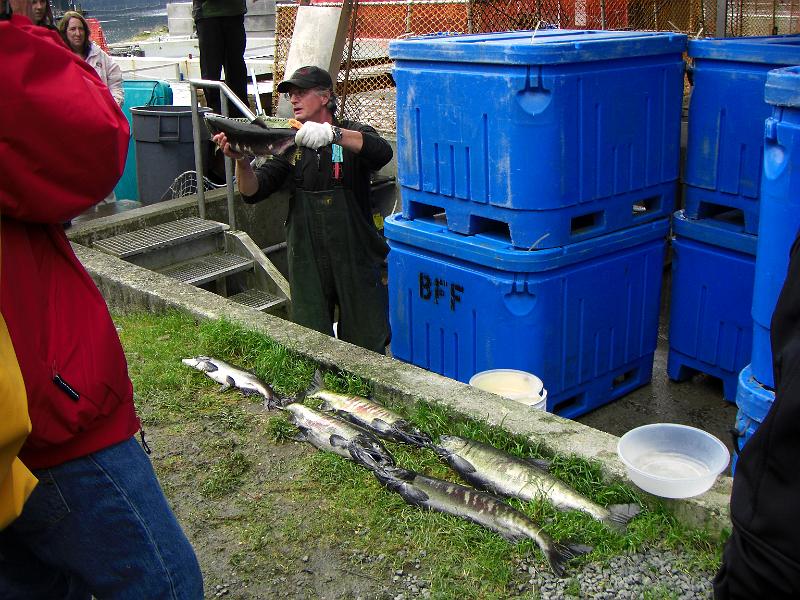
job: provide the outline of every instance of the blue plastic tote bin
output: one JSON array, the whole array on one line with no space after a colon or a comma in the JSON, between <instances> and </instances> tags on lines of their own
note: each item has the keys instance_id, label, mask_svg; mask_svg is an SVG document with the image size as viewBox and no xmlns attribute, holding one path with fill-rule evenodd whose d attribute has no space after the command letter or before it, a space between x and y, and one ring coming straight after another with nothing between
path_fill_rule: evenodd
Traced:
<instances>
[{"instance_id":1,"label":"blue plastic tote bin","mask_svg":"<svg viewBox=\"0 0 800 600\"><path fill-rule=\"evenodd\" d=\"M494 234L461 235L448 230L445 224L427 219L407 220L398 214L385 220L385 233L390 245L389 264L390 321L392 329L391 351L394 357L466 383L477 372L500 367L528 371L541 378L548 392L547 409L570 418L586 413L650 381L657 336L662 274L668 218L567 246L529 252L514 248Z\"/></svg>"},{"instance_id":2,"label":"blue plastic tote bin","mask_svg":"<svg viewBox=\"0 0 800 600\"><path fill-rule=\"evenodd\" d=\"M669 378L676 381L683 381L699 371L722 379L724 399L735 403L740 371L750 362L753 325L751 314L757 236L744 233L741 223L715 219L690 220L679 210L673 217L672 270L670 303L669 348L667 370Z\"/></svg>"},{"instance_id":3,"label":"blue plastic tote bin","mask_svg":"<svg viewBox=\"0 0 800 600\"><path fill-rule=\"evenodd\" d=\"M766 120L764 135L764 163L758 246L752 312L754 323L752 369L755 380L769 388L774 387L770 338L770 324L776 303L787 274L790 249L800 229L800 66L771 71L768 76L765 91L766 102L775 107L771 117Z\"/></svg>"},{"instance_id":4,"label":"blue plastic tote bin","mask_svg":"<svg viewBox=\"0 0 800 600\"><path fill-rule=\"evenodd\" d=\"M689 42L688 55L694 60L693 77L694 83L689 107L687 152L685 170L685 206L689 218L702 218L734 208L742 211L746 233L757 234L758 228L760 187L762 172L763 140L763 123L773 110L764 100L764 85L769 71L777 67L800 64L800 35L762 37L694 40Z\"/></svg>"},{"instance_id":5,"label":"blue plastic tote bin","mask_svg":"<svg viewBox=\"0 0 800 600\"><path fill-rule=\"evenodd\" d=\"M750 365L748 365L740 372L736 398L736 403L739 409L736 416L735 427L737 438L736 448L741 451L765 418L774 401L775 395L773 391L767 389L756 381ZM732 462L732 474L734 473L739 453L735 451Z\"/></svg>"},{"instance_id":6,"label":"blue plastic tote bin","mask_svg":"<svg viewBox=\"0 0 800 600\"><path fill-rule=\"evenodd\" d=\"M536 33L518 32L393 40L389 47L397 89L398 172L404 216L409 219L445 213L449 230L465 234L503 231L517 249L557 247L672 215L675 203L679 165L679 143L686 37L681 34L650 32L540 30Z\"/></svg>"},{"instance_id":7,"label":"blue plastic tote bin","mask_svg":"<svg viewBox=\"0 0 800 600\"><path fill-rule=\"evenodd\" d=\"M146 205L159 202L177 176L186 171L195 170L191 106L166 106L137 107L131 109L133 120L133 135L135 142L137 177L141 202ZM204 141L209 139L210 135L206 127L202 125L201 129ZM197 109L201 113L210 111L209 107L201 107Z\"/></svg>"},{"instance_id":8,"label":"blue plastic tote bin","mask_svg":"<svg viewBox=\"0 0 800 600\"><path fill-rule=\"evenodd\" d=\"M168 82L156 80L124 80L123 85L125 100L122 109L130 125L132 125L131 107L136 107L172 104L173 96L171 87ZM121 200L125 199L139 201L139 195L136 168L136 157L134 139L131 135L124 172L114 191L117 199Z\"/></svg>"}]
</instances>

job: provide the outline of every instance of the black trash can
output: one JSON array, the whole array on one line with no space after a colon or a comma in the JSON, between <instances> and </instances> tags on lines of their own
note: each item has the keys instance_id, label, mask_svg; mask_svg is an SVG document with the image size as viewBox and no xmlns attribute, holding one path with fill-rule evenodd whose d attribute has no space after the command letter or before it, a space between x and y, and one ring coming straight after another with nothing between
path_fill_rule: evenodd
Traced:
<instances>
[{"instance_id":1,"label":"black trash can","mask_svg":"<svg viewBox=\"0 0 800 600\"><path fill-rule=\"evenodd\" d=\"M158 202L178 175L186 171L195 170L191 106L162 105L137 107L131 108L133 136L135 144L138 186L141 203L146 205ZM210 135L202 119L202 114L210 111L209 107L199 107L203 140L208 140ZM206 155L204 143L203 157Z\"/></svg>"}]
</instances>

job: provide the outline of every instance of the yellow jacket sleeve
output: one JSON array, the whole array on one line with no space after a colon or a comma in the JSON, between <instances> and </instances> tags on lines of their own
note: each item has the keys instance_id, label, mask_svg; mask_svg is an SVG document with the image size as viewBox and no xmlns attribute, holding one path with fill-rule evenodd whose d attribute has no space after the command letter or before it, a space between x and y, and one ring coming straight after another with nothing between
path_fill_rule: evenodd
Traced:
<instances>
[{"instance_id":1,"label":"yellow jacket sleeve","mask_svg":"<svg viewBox=\"0 0 800 600\"><path fill-rule=\"evenodd\" d=\"M4 528L20 514L24 503L37 483L36 479L17 457L18 452L31 429L27 408L27 399L24 384L5 321L0 313L0 529Z\"/></svg>"},{"instance_id":2,"label":"yellow jacket sleeve","mask_svg":"<svg viewBox=\"0 0 800 600\"><path fill-rule=\"evenodd\" d=\"M27 400L24 384L4 319L0 316L0 399L3 417L0 421L0 530L6 526L20 514L24 503L37 483L36 479L16 456L30 430L31 426L27 411Z\"/></svg>"}]
</instances>

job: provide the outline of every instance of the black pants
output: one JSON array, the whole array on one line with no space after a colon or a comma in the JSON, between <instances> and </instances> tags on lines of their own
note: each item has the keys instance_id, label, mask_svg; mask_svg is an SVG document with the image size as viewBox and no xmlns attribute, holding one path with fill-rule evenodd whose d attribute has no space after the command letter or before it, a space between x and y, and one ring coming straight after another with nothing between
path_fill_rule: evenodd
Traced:
<instances>
[{"instance_id":1,"label":"black pants","mask_svg":"<svg viewBox=\"0 0 800 600\"><path fill-rule=\"evenodd\" d=\"M244 15L239 16L202 18L196 21L196 26L199 45L201 75L203 79L220 80L222 68L225 73L225 83L247 106L247 74L244 58L246 43L246 35L244 27ZM209 105L215 113L221 114L221 102L218 90L204 90ZM231 116L240 116L240 112L229 104Z\"/></svg>"},{"instance_id":2,"label":"black pants","mask_svg":"<svg viewBox=\"0 0 800 600\"><path fill-rule=\"evenodd\" d=\"M771 323L771 341L775 386L775 400L766 418L744 448L737 463L731 498L732 535L725 547L722 566L714 581L714 590L716 599L777 599L800 598L800 468L800 237L792 246L787 276L777 303Z\"/></svg>"}]
</instances>

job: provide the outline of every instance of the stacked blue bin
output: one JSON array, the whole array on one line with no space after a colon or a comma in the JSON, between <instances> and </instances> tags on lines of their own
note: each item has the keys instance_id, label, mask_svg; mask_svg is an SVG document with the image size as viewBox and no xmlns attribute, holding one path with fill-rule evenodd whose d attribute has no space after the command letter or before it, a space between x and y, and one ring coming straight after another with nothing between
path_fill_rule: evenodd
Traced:
<instances>
[{"instance_id":1,"label":"stacked blue bin","mask_svg":"<svg viewBox=\"0 0 800 600\"><path fill-rule=\"evenodd\" d=\"M398 175L404 212L388 219L390 314L393 356L465 382L476 372L493 368L519 368L541 376L548 391L548 410L570 417L578 416L650 381L656 343L665 237L676 197L685 36L671 33L552 30L409 39L390 43L398 92Z\"/></svg>"},{"instance_id":2,"label":"stacked blue bin","mask_svg":"<svg viewBox=\"0 0 800 600\"><path fill-rule=\"evenodd\" d=\"M740 371L750 360L753 331L753 322L750 309L753 292L757 236L745 233L743 224L733 211L711 218L695 220L688 218L683 210L673 216L672 269L670 303L669 349L667 367L668 378L682 382L700 371L718 378L722 381L724 398L735 403Z\"/></svg>"},{"instance_id":3,"label":"stacked blue bin","mask_svg":"<svg viewBox=\"0 0 800 600\"><path fill-rule=\"evenodd\" d=\"M770 337L770 324L775 306L787 272L790 249L800 230L800 66L770 71L765 88L765 100L774 108L771 117L766 120L764 130L764 154L759 231L752 312L754 321L754 333L751 365L742 371L737 398L738 412L736 422L741 450L766 415L774 399L774 383Z\"/></svg>"},{"instance_id":4,"label":"stacked blue bin","mask_svg":"<svg viewBox=\"0 0 800 600\"><path fill-rule=\"evenodd\" d=\"M773 109L764 99L764 87L769 71L778 66L800 64L800 35L763 37L692 40L688 46L688 55L693 61L693 82L688 121L688 139L685 170L685 210L674 217L673 264L669 342L668 377L679 382L699 371L719 378L723 381L723 395L730 402L736 401L740 372L749 363L753 340L751 311L760 205L764 142L764 121Z\"/></svg>"},{"instance_id":5,"label":"stacked blue bin","mask_svg":"<svg viewBox=\"0 0 800 600\"><path fill-rule=\"evenodd\" d=\"M693 84L688 123L688 141L685 172L686 215L690 218L704 218L733 209L741 210L745 233L756 235L758 231L759 200L762 171L763 139L763 123L773 110L764 100L764 87L769 71L778 67L800 64L800 35L786 36L691 40L688 46L688 55L693 61Z\"/></svg>"}]
</instances>

